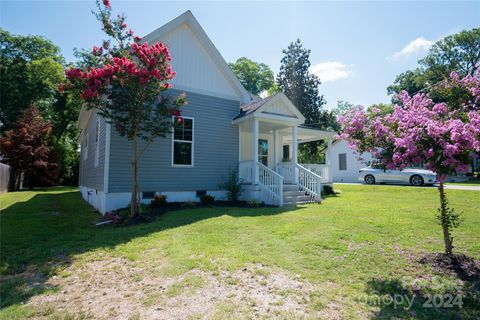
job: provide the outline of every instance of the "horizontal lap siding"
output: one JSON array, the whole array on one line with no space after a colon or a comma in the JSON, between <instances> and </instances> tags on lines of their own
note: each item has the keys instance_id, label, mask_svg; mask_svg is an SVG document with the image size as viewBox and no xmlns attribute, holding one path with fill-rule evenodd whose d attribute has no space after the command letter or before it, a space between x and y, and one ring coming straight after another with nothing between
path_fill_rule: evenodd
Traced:
<instances>
[{"instance_id":1,"label":"horizontal lap siding","mask_svg":"<svg viewBox=\"0 0 480 320\"><path fill-rule=\"evenodd\" d=\"M89 136L88 154L88 158L84 161L83 139L81 143L80 170L79 185L102 191L104 190L104 172L105 162L106 124L105 120L100 118L97 114L93 113L85 129L84 138L87 132ZM99 157L98 166L95 168L95 144L96 124L98 117L100 120Z\"/></svg>"},{"instance_id":2,"label":"horizontal lap siding","mask_svg":"<svg viewBox=\"0 0 480 320\"><path fill-rule=\"evenodd\" d=\"M182 109L182 114L187 117L194 117L194 168L188 168L172 167L172 139L170 134L165 138L160 137L150 144L140 159L139 168L139 182L141 191L175 191L218 190L218 184L222 182L227 175L229 168L236 168L238 163L238 127L231 124L231 120L239 111L239 102L232 100L192 93L187 93L188 105ZM130 165L131 145L125 138L119 136L117 132L112 127L111 138L111 149L109 183L109 192L129 192L131 187L131 169ZM142 141L139 147L140 151L146 143ZM181 92L172 90L175 95Z\"/></svg>"}]
</instances>

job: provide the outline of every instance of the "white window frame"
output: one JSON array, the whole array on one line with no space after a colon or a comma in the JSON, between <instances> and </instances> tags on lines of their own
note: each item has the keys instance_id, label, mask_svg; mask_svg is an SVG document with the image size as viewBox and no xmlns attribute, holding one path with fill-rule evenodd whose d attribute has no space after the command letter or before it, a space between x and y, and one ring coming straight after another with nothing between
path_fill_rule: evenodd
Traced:
<instances>
[{"instance_id":1,"label":"white window frame","mask_svg":"<svg viewBox=\"0 0 480 320\"><path fill-rule=\"evenodd\" d=\"M84 161L88 159L88 154L89 134L87 133L84 138L83 145L83 149L82 147L83 153L83 159Z\"/></svg>"},{"instance_id":2,"label":"white window frame","mask_svg":"<svg viewBox=\"0 0 480 320\"><path fill-rule=\"evenodd\" d=\"M99 163L99 148L100 132L101 128L100 123L100 119L97 119L96 123L96 127L95 146L95 154L94 163L94 167L98 167Z\"/></svg>"},{"instance_id":3,"label":"white window frame","mask_svg":"<svg viewBox=\"0 0 480 320\"><path fill-rule=\"evenodd\" d=\"M193 117L188 117L182 116L183 119L188 119L192 120L192 141L180 140L176 140L175 137L174 132L175 128L173 127L171 135L172 135L171 144L171 166L173 167L186 168L193 168L194 166L194 151L195 129L195 121ZM190 143L191 143L191 164L189 165L179 164L175 164L174 161L174 146L175 142ZM176 117L172 115L172 121L175 121Z\"/></svg>"}]
</instances>

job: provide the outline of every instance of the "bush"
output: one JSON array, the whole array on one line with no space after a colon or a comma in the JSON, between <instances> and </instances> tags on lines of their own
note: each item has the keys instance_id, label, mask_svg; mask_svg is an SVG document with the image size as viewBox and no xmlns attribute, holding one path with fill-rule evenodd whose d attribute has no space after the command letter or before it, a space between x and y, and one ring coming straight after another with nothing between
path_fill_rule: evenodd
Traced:
<instances>
[{"instance_id":1,"label":"bush","mask_svg":"<svg viewBox=\"0 0 480 320\"><path fill-rule=\"evenodd\" d=\"M227 179L224 183L220 184L219 187L220 188L224 190L227 190L227 196L230 201L234 201L234 202L238 201L240 193L241 193L241 184L239 179L238 178L238 174L237 170L233 169L230 169Z\"/></svg>"},{"instance_id":2,"label":"bush","mask_svg":"<svg viewBox=\"0 0 480 320\"><path fill-rule=\"evenodd\" d=\"M335 193L333 187L333 186L328 185L324 185L323 188L323 194L328 195L334 195Z\"/></svg>"},{"instance_id":3,"label":"bush","mask_svg":"<svg viewBox=\"0 0 480 320\"><path fill-rule=\"evenodd\" d=\"M194 201L188 201L184 203L183 206L183 207L188 209L195 208L196 206L196 202Z\"/></svg>"},{"instance_id":4,"label":"bush","mask_svg":"<svg viewBox=\"0 0 480 320\"><path fill-rule=\"evenodd\" d=\"M249 202L247 203L249 207L255 208L260 206L261 204L262 203L256 200L249 200L251 201L247 201Z\"/></svg>"},{"instance_id":5,"label":"bush","mask_svg":"<svg viewBox=\"0 0 480 320\"><path fill-rule=\"evenodd\" d=\"M158 207L165 206L167 203L167 196L165 195L155 195L153 199L151 201L150 206L153 207Z\"/></svg>"},{"instance_id":6,"label":"bush","mask_svg":"<svg viewBox=\"0 0 480 320\"><path fill-rule=\"evenodd\" d=\"M151 214L151 209L149 205L142 203L140 203L140 215L143 216L147 216Z\"/></svg>"},{"instance_id":7,"label":"bush","mask_svg":"<svg viewBox=\"0 0 480 320\"><path fill-rule=\"evenodd\" d=\"M205 195L201 195L200 197L200 201L202 205L207 205L212 204L215 200L216 199L212 196L207 194Z\"/></svg>"}]
</instances>

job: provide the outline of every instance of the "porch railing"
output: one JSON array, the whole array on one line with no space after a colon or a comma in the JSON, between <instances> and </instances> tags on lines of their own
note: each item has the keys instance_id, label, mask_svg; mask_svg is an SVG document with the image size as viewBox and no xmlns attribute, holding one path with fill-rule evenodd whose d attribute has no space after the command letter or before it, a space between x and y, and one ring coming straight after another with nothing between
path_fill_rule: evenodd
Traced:
<instances>
[{"instance_id":1,"label":"porch railing","mask_svg":"<svg viewBox=\"0 0 480 320\"><path fill-rule=\"evenodd\" d=\"M239 178L242 183L253 183L254 179L253 178L254 173L253 162L252 160L247 160L245 161L240 161L239 164Z\"/></svg>"},{"instance_id":2,"label":"porch railing","mask_svg":"<svg viewBox=\"0 0 480 320\"><path fill-rule=\"evenodd\" d=\"M300 165L318 175L322 178L322 182L325 183L331 183L332 181L330 166L331 165L325 164L305 164L303 163Z\"/></svg>"},{"instance_id":3,"label":"porch railing","mask_svg":"<svg viewBox=\"0 0 480 320\"><path fill-rule=\"evenodd\" d=\"M317 202L321 201L322 181L322 177L317 174L311 171L299 164L297 164L296 168L298 171L298 183L299 187L307 193L310 197L314 198Z\"/></svg>"},{"instance_id":4,"label":"porch railing","mask_svg":"<svg viewBox=\"0 0 480 320\"><path fill-rule=\"evenodd\" d=\"M261 191L263 197L266 203L282 206L283 204L283 182L284 178L280 175L266 166L259 162L255 163L258 167L259 177L259 184Z\"/></svg>"},{"instance_id":5,"label":"porch railing","mask_svg":"<svg viewBox=\"0 0 480 320\"><path fill-rule=\"evenodd\" d=\"M255 164L258 170L258 187L260 188L261 200L268 204L282 206L283 204L283 177L274 171L257 161ZM255 181L254 176L254 161L249 160L239 162L239 178L242 183L250 184L254 184Z\"/></svg>"}]
</instances>

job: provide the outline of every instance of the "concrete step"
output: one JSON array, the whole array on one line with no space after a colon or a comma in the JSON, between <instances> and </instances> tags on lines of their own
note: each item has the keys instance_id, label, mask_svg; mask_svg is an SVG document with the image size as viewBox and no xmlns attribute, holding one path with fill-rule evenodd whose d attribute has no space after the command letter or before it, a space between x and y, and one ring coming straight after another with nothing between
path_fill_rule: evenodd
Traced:
<instances>
[{"instance_id":1,"label":"concrete step","mask_svg":"<svg viewBox=\"0 0 480 320\"><path fill-rule=\"evenodd\" d=\"M314 200L313 198L308 196L303 195L301 196L284 196L284 203L290 203L309 202L313 202Z\"/></svg>"},{"instance_id":2,"label":"concrete step","mask_svg":"<svg viewBox=\"0 0 480 320\"><path fill-rule=\"evenodd\" d=\"M284 191L283 193L284 197L287 196L302 196L306 194L304 193L306 192L297 190L295 191Z\"/></svg>"},{"instance_id":3,"label":"concrete step","mask_svg":"<svg viewBox=\"0 0 480 320\"><path fill-rule=\"evenodd\" d=\"M298 191L300 190L298 185L294 184L284 184L283 186L283 190L286 191Z\"/></svg>"}]
</instances>

